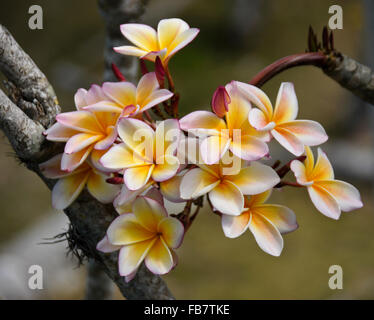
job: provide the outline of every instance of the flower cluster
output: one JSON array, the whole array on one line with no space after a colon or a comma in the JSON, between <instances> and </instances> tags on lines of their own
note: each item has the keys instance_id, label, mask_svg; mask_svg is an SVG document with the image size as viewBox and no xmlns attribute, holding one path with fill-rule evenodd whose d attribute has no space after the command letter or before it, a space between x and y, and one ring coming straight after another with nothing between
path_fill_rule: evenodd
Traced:
<instances>
[{"instance_id":1,"label":"flower cluster","mask_svg":"<svg viewBox=\"0 0 374 320\"><path fill-rule=\"evenodd\" d=\"M212 97L212 111L195 111L179 119L175 116L179 101L168 65L170 58L195 38L199 31L180 19L166 19L159 22L157 30L143 24L126 24L121 26L122 34L135 45L114 48L115 52L140 57L144 71L145 59L154 62L154 72L144 72L137 86L129 82L121 75L118 82L106 82L102 86L94 85L88 90L79 89L75 96L76 111L58 114L54 125L45 132L46 139L65 143L64 152L40 165L44 176L58 180L52 191L52 202L55 208L64 209L71 205L86 186L89 193L102 203L112 203L119 215L110 225L105 236L96 247L103 252L119 251L119 273L129 281L133 278L142 262L155 274L166 274L178 263L174 250L181 245L184 236L206 199L213 212L220 216L224 234L229 238L237 238L249 228L261 250L278 257L283 249L283 234L297 229L296 214L285 206L266 203L273 189L288 186L306 187L313 204L322 214L337 220L342 212L362 207L359 192L352 185L335 179L330 162L320 148L316 164L310 147L324 143L328 138L321 124L308 120L297 120L298 102L292 83L281 83L274 109L266 93L254 86L237 80L217 88ZM269 143L273 138L296 158L279 168L279 162L272 166L262 163L270 158ZM165 208L165 200L185 204L183 211L177 214L169 214ZM288 182L282 179L291 170L294 174L297 182Z\"/></svg>"}]
</instances>

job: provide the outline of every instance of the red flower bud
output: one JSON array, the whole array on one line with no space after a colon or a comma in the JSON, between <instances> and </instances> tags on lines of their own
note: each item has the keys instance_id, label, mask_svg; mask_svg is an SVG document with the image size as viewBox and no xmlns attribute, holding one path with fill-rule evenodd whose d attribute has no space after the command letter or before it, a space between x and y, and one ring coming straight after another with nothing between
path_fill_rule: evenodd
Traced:
<instances>
[{"instance_id":1,"label":"red flower bud","mask_svg":"<svg viewBox=\"0 0 374 320\"><path fill-rule=\"evenodd\" d=\"M230 97L224 86L219 86L214 93L212 99L211 106L213 111L217 116L222 117L223 117L228 110L228 106L231 101Z\"/></svg>"}]
</instances>

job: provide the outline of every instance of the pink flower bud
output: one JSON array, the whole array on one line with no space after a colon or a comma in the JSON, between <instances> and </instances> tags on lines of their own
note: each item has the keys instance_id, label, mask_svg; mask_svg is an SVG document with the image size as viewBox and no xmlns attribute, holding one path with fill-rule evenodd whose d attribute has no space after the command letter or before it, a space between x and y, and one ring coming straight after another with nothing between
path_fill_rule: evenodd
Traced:
<instances>
[{"instance_id":1,"label":"pink flower bud","mask_svg":"<svg viewBox=\"0 0 374 320\"><path fill-rule=\"evenodd\" d=\"M211 106L213 111L217 116L222 117L223 117L228 110L228 106L231 101L230 97L226 90L224 86L219 86L213 94Z\"/></svg>"}]
</instances>

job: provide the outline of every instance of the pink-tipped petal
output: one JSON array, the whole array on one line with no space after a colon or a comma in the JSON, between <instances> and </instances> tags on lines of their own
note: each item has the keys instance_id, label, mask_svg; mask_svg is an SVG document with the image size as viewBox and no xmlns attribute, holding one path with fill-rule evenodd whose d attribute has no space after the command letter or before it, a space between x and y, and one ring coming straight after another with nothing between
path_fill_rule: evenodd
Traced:
<instances>
[{"instance_id":1,"label":"pink-tipped petal","mask_svg":"<svg viewBox=\"0 0 374 320\"><path fill-rule=\"evenodd\" d=\"M211 136L206 138L201 142L200 149L201 155L204 162L205 163L209 165L212 164L218 163L219 161L229 148L230 146L230 140L226 138L219 136Z\"/></svg>"},{"instance_id":2,"label":"pink-tipped petal","mask_svg":"<svg viewBox=\"0 0 374 320\"><path fill-rule=\"evenodd\" d=\"M110 253L118 250L122 247L120 246L112 245L109 241L106 235L105 235L103 239L99 241L96 247L97 250L102 252L105 253Z\"/></svg>"},{"instance_id":3,"label":"pink-tipped petal","mask_svg":"<svg viewBox=\"0 0 374 320\"><path fill-rule=\"evenodd\" d=\"M283 128L280 128L276 127L275 129L271 130L271 133L274 138L287 150L293 154L297 156L303 155L304 151L304 145L300 139L295 135L291 132Z\"/></svg>"},{"instance_id":4,"label":"pink-tipped petal","mask_svg":"<svg viewBox=\"0 0 374 320\"><path fill-rule=\"evenodd\" d=\"M146 166L142 166L130 168L126 169L123 178L126 185L130 190L136 190L140 189L146 185L150 178L152 174L154 167L154 165L144 165Z\"/></svg>"},{"instance_id":5,"label":"pink-tipped petal","mask_svg":"<svg viewBox=\"0 0 374 320\"><path fill-rule=\"evenodd\" d=\"M153 238L154 234L150 231L146 229L140 224L138 222L134 214L130 213L121 215L112 221L110 225L107 230L107 236L110 243L114 245L129 245L145 241Z\"/></svg>"},{"instance_id":6,"label":"pink-tipped petal","mask_svg":"<svg viewBox=\"0 0 374 320\"><path fill-rule=\"evenodd\" d=\"M91 195L95 198L100 202L105 204L113 202L114 198L117 196L120 191L120 185L116 185L105 182L108 177L106 174L96 173L92 171L87 181L87 188Z\"/></svg>"},{"instance_id":7,"label":"pink-tipped petal","mask_svg":"<svg viewBox=\"0 0 374 320\"><path fill-rule=\"evenodd\" d=\"M142 112L151 108L158 104L167 100L171 98L174 94L168 90L166 89L158 89L154 91L144 100L143 99L140 110Z\"/></svg>"},{"instance_id":8,"label":"pink-tipped petal","mask_svg":"<svg viewBox=\"0 0 374 320\"><path fill-rule=\"evenodd\" d=\"M242 193L236 185L228 181L224 181L212 189L209 193L209 198L213 206L219 211L224 214L233 215L237 216L241 214L244 208L244 198Z\"/></svg>"},{"instance_id":9,"label":"pink-tipped petal","mask_svg":"<svg viewBox=\"0 0 374 320\"><path fill-rule=\"evenodd\" d=\"M113 50L118 53L125 55L135 56L137 57L141 57L147 54L147 51L140 49L134 46L121 46L117 47L114 47Z\"/></svg>"},{"instance_id":10,"label":"pink-tipped petal","mask_svg":"<svg viewBox=\"0 0 374 320\"><path fill-rule=\"evenodd\" d=\"M138 268L143 261L146 256L153 245L157 238L153 240L145 241L133 244L134 245L128 245L121 248L118 259L119 268L119 272L121 276L129 276L133 274Z\"/></svg>"},{"instance_id":11,"label":"pink-tipped petal","mask_svg":"<svg viewBox=\"0 0 374 320\"><path fill-rule=\"evenodd\" d=\"M52 141L60 142L64 142L68 141L71 137L78 133L79 133L79 131L67 127L57 122L44 132L44 135L46 135L46 139Z\"/></svg>"},{"instance_id":12,"label":"pink-tipped petal","mask_svg":"<svg viewBox=\"0 0 374 320\"><path fill-rule=\"evenodd\" d=\"M187 30L186 30L178 35L168 48L167 57L168 59L176 53L187 45L194 40L194 39L198 34L200 30L196 28L191 28Z\"/></svg>"},{"instance_id":13,"label":"pink-tipped petal","mask_svg":"<svg viewBox=\"0 0 374 320\"><path fill-rule=\"evenodd\" d=\"M115 170L119 170L124 168L128 168L142 166L148 164L135 153L124 143L119 144L115 145L106 152L100 160L101 165L109 169Z\"/></svg>"},{"instance_id":14,"label":"pink-tipped petal","mask_svg":"<svg viewBox=\"0 0 374 320\"><path fill-rule=\"evenodd\" d=\"M182 130L190 132L195 135L201 135L199 134L206 135L208 134L213 135L220 135L221 131L227 129L225 121L213 113L208 111L195 111L183 117L180 121L180 126Z\"/></svg>"},{"instance_id":15,"label":"pink-tipped petal","mask_svg":"<svg viewBox=\"0 0 374 320\"><path fill-rule=\"evenodd\" d=\"M177 175L166 181L160 183L160 190L163 196L169 201L178 203L179 202L183 202L187 201L181 198L180 190L180 186L183 176L181 175Z\"/></svg>"},{"instance_id":16,"label":"pink-tipped petal","mask_svg":"<svg viewBox=\"0 0 374 320\"><path fill-rule=\"evenodd\" d=\"M254 109L251 109L248 115L248 119L250 123L256 130L263 131L267 131L271 130L275 127L275 123L273 121L269 122L266 116L263 111L257 108L252 108Z\"/></svg>"},{"instance_id":17,"label":"pink-tipped petal","mask_svg":"<svg viewBox=\"0 0 374 320\"><path fill-rule=\"evenodd\" d=\"M177 172L179 168L180 164L178 158L174 156L169 155L165 155L165 156L158 158L155 166L152 173L152 179L158 182L166 181L167 180L173 177Z\"/></svg>"},{"instance_id":18,"label":"pink-tipped petal","mask_svg":"<svg viewBox=\"0 0 374 320\"><path fill-rule=\"evenodd\" d=\"M182 19L176 18L171 18L169 19L162 19L158 24L157 31L158 41L161 49L162 48L166 48L170 46L176 38L179 35L183 32L189 29L189 25L184 21Z\"/></svg>"},{"instance_id":19,"label":"pink-tipped petal","mask_svg":"<svg viewBox=\"0 0 374 320\"><path fill-rule=\"evenodd\" d=\"M138 105L144 106L145 101L155 90L159 88L159 85L155 72L150 72L144 75L143 75L139 81L136 91L136 100Z\"/></svg>"},{"instance_id":20,"label":"pink-tipped petal","mask_svg":"<svg viewBox=\"0 0 374 320\"><path fill-rule=\"evenodd\" d=\"M152 187L146 192L145 197L156 201L160 203L162 205L164 205L164 201L163 196L159 189L156 187Z\"/></svg>"},{"instance_id":21,"label":"pink-tipped petal","mask_svg":"<svg viewBox=\"0 0 374 320\"><path fill-rule=\"evenodd\" d=\"M157 232L157 229L160 222L161 221L168 216L166 210L161 203L153 199L141 196L136 199L133 204L133 212L139 223L145 228L151 232Z\"/></svg>"},{"instance_id":22,"label":"pink-tipped petal","mask_svg":"<svg viewBox=\"0 0 374 320\"><path fill-rule=\"evenodd\" d=\"M90 146L80 151L70 154L63 153L63 155L61 161L61 170L70 172L78 168L86 160L93 148L93 146Z\"/></svg>"},{"instance_id":23,"label":"pink-tipped petal","mask_svg":"<svg viewBox=\"0 0 374 320\"><path fill-rule=\"evenodd\" d=\"M236 139L234 134L234 138L231 144L230 149L233 153L235 155L240 158L244 160L251 161L257 160L262 158L269 153L269 149L266 143L257 138L248 135L240 137L241 138Z\"/></svg>"},{"instance_id":24,"label":"pink-tipped petal","mask_svg":"<svg viewBox=\"0 0 374 320\"><path fill-rule=\"evenodd\" d=\"M362 207L363 205L360 195L359 191L352 185L343 181L337 180L326 180L324 181L318 181L317 186L321 187L330 193L338 203L342 211L351 211Z\"/></svg>"},{"instance_id":25,"label":"pink-tipped petal","mask_svg":"<svg viewBox=\"0 0 374 320\"><path fill-rule=\"evenodd\" d=\"M103 90L107 96L108 96L116 102L123 108L129 105L136 105L136 88L132 83L128 82L107 82L103 84Z\"/></svg>"},{"instance_id":26,"label":"pink-tipped petal","mask_svg":"<svg viewBox=\"0 0 374 320\"><path fill-rule=\"evenodd\" d=\"M156 241L151 248L145 258L145 264L152 273L162 275L168 273L173 267L173 257L169 249L163 239L160 236Z\"/></svg>"},{"instance_id":27,"label":"pink-tipped petal","mask_svg":"<svg viewBox=\"0 0 374 320\"><path fill-rule=\"evenodd\" d=\"M285 129L290 132L294 135L305 145L310 146L314 146L319 145L327 141L328 137L323 127L318 123L314 121L308 120L295 120L291 121L281 124L277 128L281 128Z\"/></svg>"},{"instance_id":28,"label":"pink-tipped petal","mask_svg":"<svg viewBox=\"0 0 374 320\"><path fill-rule=\"evenodd\" d=\"M179 126L179 121L176 119L168 119L158 123L155 133L156 145L156 151L155 158L157 159L165 155L175 155L179 144L182 133Z\"/></svg>"},{"instance_id":29,"label":"pink-tipped petal","mask_svg":"<svg viewBox=\"0 0 374 320\"><path fill-rule=\"evenodd\" d=\"M283 82L280 87L278 93L276 102L274 110L273 121L278 124L294 120L296 118L298 111L298 103L296 95L293 84L288 82Z\"/></svg>"},{"instance_id":30,"label":"pink-tipped petal","mask_svg":"<svg viewBox=\"0 0 374 320\"><path fill-rule=\"evenodd\" d=\"M94 135L87 133L79 133L70 138L67 142L65 146L64 153L69 154L75 153L81 151L85 149L99 140L103 138L103 136L101 135Z\"/></svg>"},{"instance_id":31,"label":"pink-tipped petal","mask_svg":"<svg viewBox=\"0 0 374 320\"><path fill-rule=\"evenodd\" d=\"M237 216L229 215L225 215L227 214L222 215L221 222L224 233L226 237L231 238L236 238L243 234L247 229L250 222L251 215L247 212L243 212L243 213Z\"/></svg>"},{"instance_id":32,"label":"pink-tipped petal","mask_svg":"<svg viewBox=\"0 0 374 320\"><path fill-rule=\"evenodd\" d=\"M100 101L104 101L109 99L108 98L103 91L103 90L99 85L95 84L93 84L89 89L86 94L85 98L87 105L95 104L96 103Z\"/></svg>"},{"instance_id":33,"label":"pink-tipped petal","mask_svg":"<svg viewBox=\"0 0 374 320\"><path fill-rule=\"evenodd\" d=\"M318 156L317 161L311 175L310 179L313 179L314 181L323 180L333 180L334 178L334 172L331 164L325 153L326 152L323 152L321 148L318 148Z\"/></svg>"},{"instance_id":34,"label":"pink-tipped petal","mask_svg":"<svg viewBox=\"0 0 374 320\"><path fill-rule=\"evenodd\" d=\"M293 160L291 163L290 167L293 172L298 183L302 185L307 186L313 184L313 181L308 181L308 178L305 166L301 161L297 160Z\"/></svg>"},{"instance_id":35,"label":"pink-tipped petal","mask_svg":"<svg viewBox=\"0 0 374 320\"><path fill-rule=\"evenodd\" d=\"M119 113L119 115L122 111L122 107L121 107L116 103L109 101L101 101L94 104L88 105L82 108L83 110L87 110L93 112L110 112Z\"/></svg>"},{"instance_id":36,"label":"pink-tipped petal","mask_svg":"<svg viewBox=\"0 0 374 320\"><path fill-rule=\"evenodd\" d=\"M55 179L61 178L70 174L65 171L61 171L61 164L62 154L59 154L44 162L39 165L41 172L46 178Z\"/></svg>"},{"instance_id":37,"label":"pink-tipped petal","mask_svg":"<svg viewBox=\"0 0 374 320\"><path fill-rule=\"evenodd\" d=\"M278 256L281 254L283 247L283 239L280 233L274 224L269 220L265 217L261 215L252 214L252 218L249 227L250 230L253 234L257 243L262 250L269 254L274 256Z\"/></svg>"},{"instance_id":38,"label":"pink-tipped petal","mask_svg":"<svg viewBox=\"0 0 374 320\"><path fill-rule=\"evenodd\" d=\"M118 123L117 129L118 133L122 140L128 147L148 161L153 163L154 149L154 140L155 132L149 125L142 121L137 119L129 118L121 118Z\"/></svg>"},{"instance_id":39,"label":"pink-tipped petal","mask_svg":"<svg viewBox=\"0 0 374 320\"><path fill-rule=\"evenodd\" d=\"M160 232L163 239L169 248L173 248L174 249L179 248L183 240L184 234L184 227L182 223L177 219L172 217L168 217L162 220L161 220L158 226L158 232Z\"/></svg>"},{"instance_id":40,"label":"pink-tipped petal","mask_svg":"<svg viewBox=\"0 0 374 320\"><path fill-rule=\"evenodd\" d=\"M269 121L272 117L273 111L273 108L269 98L268 97L263 91L255 86L245 83L237 81L236 82L237 86L245 97L252 103L263 111Z\"/></svg>"},{"instance_id":41,"label":"pink-tipped petal","mask_svg":"<svg viewBox=\"0 0 374 320\"><path fill-rule=\"evenodd\" d=\"M107 136L103 139L102 139L95 144L94 149L99 150L105 150L109 148L109 147L113 145L117 138L117 132L116 127L112 126L108 126L110 127L107 127Z\"/></svg>"},{"instance_id":42,"label":"pink-tipped petal","mask_svg":"<svg viewBox=\"0 0 374 320\"><path fill-rule=\"evenodd\" d=\"M286 207L281 205L264 204L262 205L256 206L252 208L252 214L258 214L263 216L273 223L276 228L278 229L280 233L287 233L296 230L298 226L295 213L290 209Z\"/></svg>"},{"instance_id":43,"label":"pink-tipped petal","mask_svg":"<svg viewBox=\"0 0 374 320\"><path fill-rule=\"evenodd\" d=\"M101 132L101 128L98 122L93 113L83 110L78 111L63 113L57 115L56 120L61 124L72 129L86 133L97 134Z\"/></svg>"},{"instance_id":44,"label":"pink-tipped petal","mask_svg":"<svg viewBox=\"0 0 374 320\"><path fill-rule=\"evenodd\" d=\"M52 204L54 208L58 210L62 210L68 207L79 195L83 189L85 185L88 178L88 173L89 172L85 171L80 173L71 175L63 178L59 179L53 188L52 193Z\"/></svg>"},{"instance_id":45,"label":"pink-tipped petal","mask_svg":"<svg viewBox=\"0 0 374 320\"><path fill-rule=\"evenodd\" d=\"M156 31L152 27L142 24L128 23L130 24L122 24L120 27L122 34L131 42L141 49L147 51L153 51L158 50L157 37Z\"/></svg>"},{"instance_id":46,"label":"pink-tipped petal","mask_svg":"<svg viewBox=\"0 0 374 320\"><path fill-rule=\"evenodd\" d=\"M276 172L270 167L260 163L256 162L252 162L249 166L241 169L238 175L228 175L224 178L232 182L241 190L244 195L251 195L258 194L270 189L280 182L280 179Z\"/></svg>"},{"instance_id":47,"label":"pink-tipped petal","mask_svg":"<svg viewBox=\"0 0 374 320\"><path fill-rule=\"evenodd\" d=\"M326 216L335 220L339 219L341 212L338 202L334 198L329 192L322 188L314 184L314 185L308 187L308 192L311 199L314 205L317 209L319 211Z\"/></svg>"},{"instance_id":48,"label":"pink-tipped petal","mask_svg":"<svg viewBox=\"0 0 374 320\"><path fill-rule=\"evenodd\" d=\"M180 193L182 199L189 199L196 198L209 192L221 182L217 177L206 171L199 168L195 168L187 172L182 179L180 186Z\"/></svg>"},{"instance_id":49,"label":"pink-tipped petal","mask_svg":"<svg viewBox=\"0 0 374 320\"><path fill-rule=\"evenodd\" d=\"M88 104L86 100L87 92L87 90L82 88L78 89L74 96L74 100L77 110L81 110L80 109Z\"/></svg>"}]
</instances>

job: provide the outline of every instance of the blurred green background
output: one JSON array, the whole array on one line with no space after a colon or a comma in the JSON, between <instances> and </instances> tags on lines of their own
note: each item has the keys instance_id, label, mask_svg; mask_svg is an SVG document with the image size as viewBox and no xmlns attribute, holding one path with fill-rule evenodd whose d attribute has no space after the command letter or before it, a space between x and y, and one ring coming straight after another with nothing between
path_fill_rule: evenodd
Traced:
<instances>
[{"instance_id":1,"label":"blurred green background","mask_svg":"<svg viewBox=\"0 0 374 320\"><path fill-rule=\"evenodd\" d=\"M374 178L372 174L363 179L342 170L336 172L337 178L343 178L359 187L365 207L352 213L343 213L340 221L333 221L318 213L311 203L305 190L287 189L273 193L272 202L286 205L295 211L300 226L298 230L285 236L285 248L280 258L274 258L261 251L249 232L234 240L224 238L219 218L206 209L200 214L186 236L182 248L178 250L179 266L164 278L178 299L374 299L374 245L373 186ZM307 29L311 24L319 34L329 18L328 8L337 1L315 0L292 1L288 0L247 1L151 0L142 21L155 27L161 18L179 17L201 30L197 38L171 60L170 68L181 96L181 114L209 106L211 96L216 87L232 80L249 81L257 72L278 58L306 50ZM0 20L45 73L54 87L64 112L73 109L73 95L78 88L102 81L103 61L104 26L95 2L91 0L40 1L19 0L0 2ZM299 118L313 119L321 123L330 136L330 144L334 146L334 138L371 150L373 143L370 115L374 117L369 107L360 102L317 69L312 67L302 67L282 73L263 87L273 101L281 81L293 81L295 85L300 107ZM21 236L24 231L52 212L49 191L34 174L19 165L12 154L8 141L3 137L0 141L0 246L6 247L8 241ZM339 1L344 13L344 29L334 31L336 47L346 54L363 61L367 59L368 31L364 4L362 0ZM45 287L42 298L82 298L84 294L84 278L71 289L52 291ZM41 4L44 14L44 30L30 30L28 26L28 8L33 4ZM344 273L344 290L332 290L328 288L329 267L336 264L342 266ZM43 238L61 230L46 230L39 237ZM289 156L284 152L283 160Z\"/></svg>"}]
</instances>

